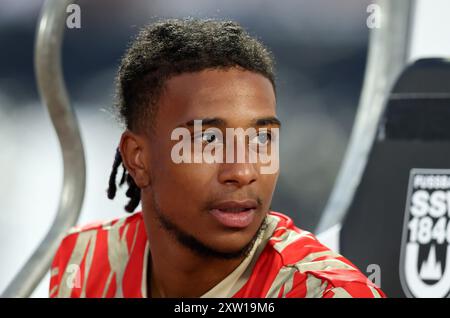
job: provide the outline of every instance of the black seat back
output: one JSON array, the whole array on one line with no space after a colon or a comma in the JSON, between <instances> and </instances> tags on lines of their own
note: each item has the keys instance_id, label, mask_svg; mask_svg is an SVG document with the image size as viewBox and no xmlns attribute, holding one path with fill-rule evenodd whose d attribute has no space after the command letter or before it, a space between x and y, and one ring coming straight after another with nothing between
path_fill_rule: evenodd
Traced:
<instances>
[{"instance_id":1,"label":"black seat back","mask_svg":"<svg viewBox=\"0 0 450 318\"><path fill-rule=\"evenodd\" d=\"M450 62L442 59L425 59L418 61L406 68L398 80L389 97L384 115L379 125L378 135L372 147L364 173L343 223L340 235L340 251L363 271L377 265L380 269L380 286L389 297L446 297L450 292L450 250L450 66Z\"/></svg>"}]
</instances>

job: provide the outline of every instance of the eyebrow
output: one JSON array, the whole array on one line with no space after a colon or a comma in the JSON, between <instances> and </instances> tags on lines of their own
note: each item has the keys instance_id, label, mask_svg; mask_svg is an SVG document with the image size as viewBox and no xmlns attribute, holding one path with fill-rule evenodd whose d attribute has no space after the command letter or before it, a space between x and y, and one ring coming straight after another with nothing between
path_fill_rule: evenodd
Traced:
<instances>
[{"instance_id":1,"label":"eyebrow","mask_svg":"<svg viewBox=\"0 0 450 318\"><path fill-rule=\"evenodd\" d=\"M281 123L279 119L273 116L268 117L262 118L255 120L255 126L266 126L271 125L280 126L281 128Z\"/></svg>"},{"instance_id":2,"label":"eyebrow","mask_svg":"<svg viewBox=\"0 0 450 318\"><path fill-rule=\"evenodd\" d=\"M197 120L201 120L203 126L213 126L217 127L222 126L227 126L227 121L221 118L213 117L214 118L210 118L194 119L189 121L182 125L179 126L183 126L192 127L194 126L194 121ZM279 119L273 116L268 116L270 117L259 118L252 121L252 125L257 126L267 126L271 125L280 126L281 128L281 123Z\"/></svg>"},{"instance_id":3,"label":"eyebrow","mask_svg":"<svg viewBox=\"0 0 450 318\"><path fill-rule=\"evenodd\" d=\"M204 118L200 119L194 119L187 122L184 125L189 127L194 126L194 121L197 120L201 120L201 124L205 126L226 126L226 121L220 118Z\"/></svg>"}]
</instances>

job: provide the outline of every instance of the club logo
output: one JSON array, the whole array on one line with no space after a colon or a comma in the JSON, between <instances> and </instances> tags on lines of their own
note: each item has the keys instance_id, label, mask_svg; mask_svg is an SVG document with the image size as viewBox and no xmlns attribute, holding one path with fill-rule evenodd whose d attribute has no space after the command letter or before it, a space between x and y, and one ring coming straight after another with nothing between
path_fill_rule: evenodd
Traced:
<instances>
[{"instance_id":1,"label":"club logo","mask_svg":"<svg viewBox=\"0 0 450 318\"><path fill-rule=\"evenodd\" d=\"M450 290L450 226L449 222L450 216L450 170L420 169L411 169L405 211L400 263L400 277L403 290L408 297L424 298L433 297L437 298L448 297Z\"/></svg>"}]
</instances>

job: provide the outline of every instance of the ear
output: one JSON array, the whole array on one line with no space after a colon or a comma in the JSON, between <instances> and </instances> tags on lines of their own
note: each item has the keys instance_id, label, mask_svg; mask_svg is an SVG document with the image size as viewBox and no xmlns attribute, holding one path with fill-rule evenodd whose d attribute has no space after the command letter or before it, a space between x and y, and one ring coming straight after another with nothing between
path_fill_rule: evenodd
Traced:
<instances>
[{"instance_id":1,"label":"ear","mask_svg":"<svg viewBox=\"0 0 450 318\"><path fill-rule=\"evenodd\" d=\"M128 130L126 130L121 137L119 148L122 158L122 160L128 172L133 178L137 186L142 189L150 185L150 180L149 157L149 148L144 135L136 134Z\"/></svg>"}]
</instances>

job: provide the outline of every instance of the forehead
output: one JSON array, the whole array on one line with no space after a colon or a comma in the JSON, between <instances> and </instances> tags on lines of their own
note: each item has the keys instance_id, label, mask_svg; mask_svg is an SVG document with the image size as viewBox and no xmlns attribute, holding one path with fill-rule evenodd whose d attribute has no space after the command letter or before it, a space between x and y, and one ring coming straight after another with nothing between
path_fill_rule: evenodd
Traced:
<instances>
[{"instance_id":1,"label":"forehead","mask_svg":"<svg viewBox=\"0 0 450 318\"><path fill-rule=\"evenodd\" d=\"M177 125L190 120L211 117L221 117L232 125L242 125L259 117L274 116L276 103L274 90L272 84L267 78L260 74L235 68L225 69L210 69L199 72L182 74L172 78L167 81L161 96L157 122L163 125Z\"/></svg>"}]
</instances>

